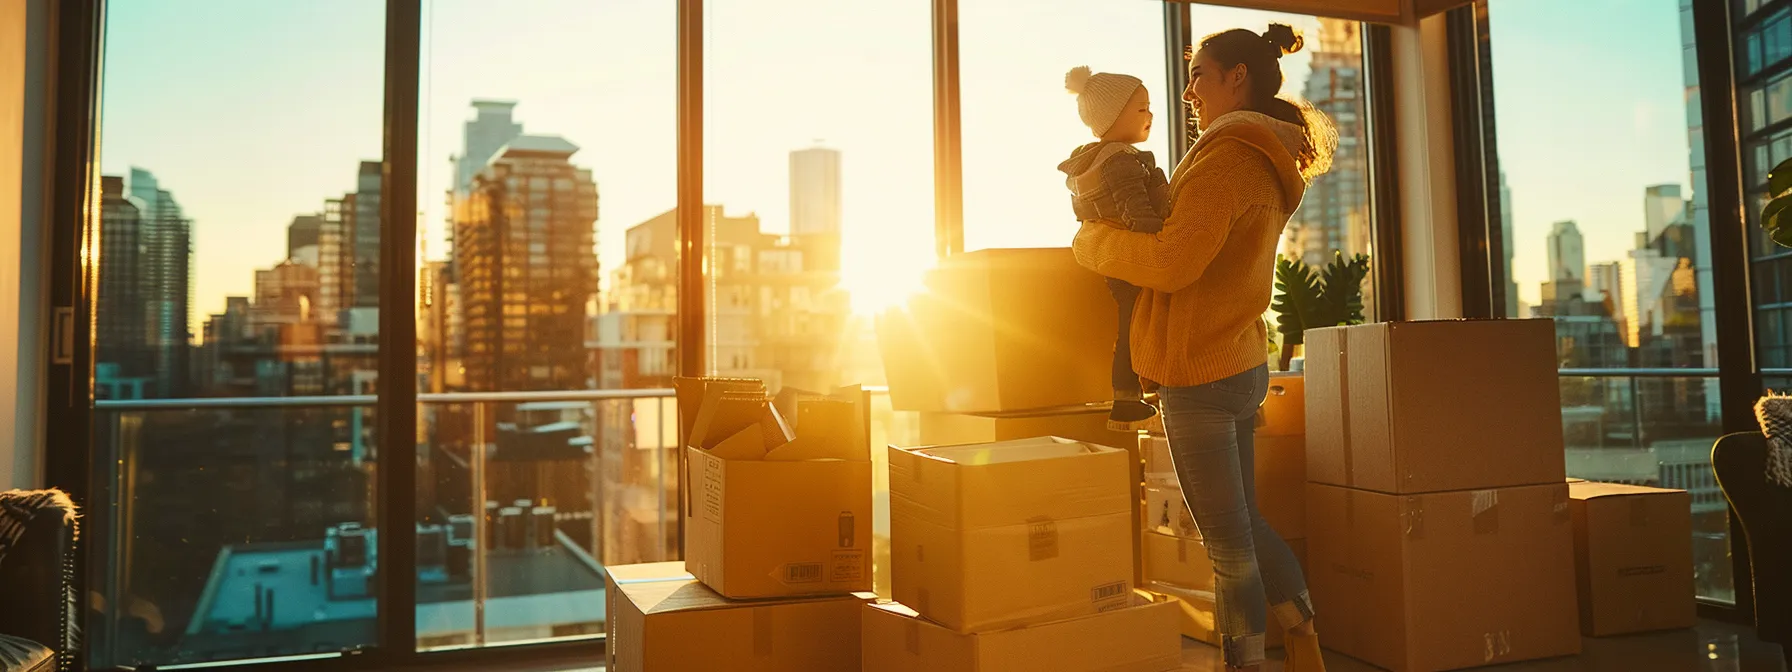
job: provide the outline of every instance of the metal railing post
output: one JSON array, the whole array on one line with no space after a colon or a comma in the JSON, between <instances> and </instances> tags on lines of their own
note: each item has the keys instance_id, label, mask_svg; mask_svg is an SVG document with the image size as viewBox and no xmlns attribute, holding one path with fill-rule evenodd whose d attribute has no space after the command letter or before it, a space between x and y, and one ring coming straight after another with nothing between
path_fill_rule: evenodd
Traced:
<instances>
[{"instance_id":1,"label":"metal railing post","mask_svg":"<svg viewBox=\"0 0 1792 672\"><path fill-rule=\"evenodd\" d=\"M469 454L472 467L473 513L475 533L473 560L474 564L473 598L475 613L475 645L482 647L486 645L486 628L485 615L488 586L487 559L495 544L490 543L490 522L485 517L487 497L486 470L487 456L485 403L474 403L473 408L473 439Z\"/></svg>"}]
</instances>

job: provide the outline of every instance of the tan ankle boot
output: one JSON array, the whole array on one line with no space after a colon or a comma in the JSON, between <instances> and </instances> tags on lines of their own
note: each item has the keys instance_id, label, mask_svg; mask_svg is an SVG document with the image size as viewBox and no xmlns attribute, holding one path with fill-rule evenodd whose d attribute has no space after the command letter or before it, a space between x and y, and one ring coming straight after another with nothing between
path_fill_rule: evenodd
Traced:
<instances>
[{"instance_id":1,"label":"tan ankle boot","mask_svg":"<svg viewBox=\"0 0 1792 672\"><path fill-rule=\"evenodd\" d=\"M1285 649L1284 672L1325 672L1325 666L1318 640L1317 634L1307 635L1297 634L1291 630L1285 633L1284 645Z\"/></svg>"}]
</instances>

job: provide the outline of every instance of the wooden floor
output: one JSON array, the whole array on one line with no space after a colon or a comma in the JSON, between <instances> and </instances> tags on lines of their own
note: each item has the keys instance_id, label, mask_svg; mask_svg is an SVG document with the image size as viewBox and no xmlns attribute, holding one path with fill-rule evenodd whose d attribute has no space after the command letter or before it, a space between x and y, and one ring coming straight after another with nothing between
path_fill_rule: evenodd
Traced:
<instances>
[{"instance_id":1,"label":"wooden floor","mask_svg":"<svg viewBox=\"0 0 1792 672\"><path fill-rule=\"evenodd\" d=\"M1512 664L1482 669L1498 672L1792 672L1783 665L1779 646L1760 643L1744 628L1713 622L1703 622L1695 629L1655 634L1583 640L1583 652L1580 656ZM1223 672L1218 649L1202 643L1185 639L1183 671ZM508 672L600 672L604 667L580 661L562 661L528 666L498 668ZM1379 668L1327 651L1327 672L1374 672ZM1270 660L1263 672L1281 672L1280 660ZM1279 658L1280 651L1272 651L1271 655Z\"/></svg>"},{"instance_id":2,"label":"wooden floor","mask_svg":"<svg viewBox=\"0 0 1792 672\"><path fill-rule=\"evenodd\" d=\"M1500 672L1789 672L1783 664L1779 646L1760 643L1746 629L1714 622L1702 622L1696 629L1613 638L1583 638L1583 653L1576 657L1516 663L1481 669ZM1185 640L1183 670L1224 672L1218 649L1200 642ZM1327 672L1372 672L1382 669L1330 651L1326 651ZM1278 659L1264 666L1263 672L1281 672L1281 664ZM1280 651L1272 651L1271 656L1280 657Z\"/></svg>"}]
</instances>

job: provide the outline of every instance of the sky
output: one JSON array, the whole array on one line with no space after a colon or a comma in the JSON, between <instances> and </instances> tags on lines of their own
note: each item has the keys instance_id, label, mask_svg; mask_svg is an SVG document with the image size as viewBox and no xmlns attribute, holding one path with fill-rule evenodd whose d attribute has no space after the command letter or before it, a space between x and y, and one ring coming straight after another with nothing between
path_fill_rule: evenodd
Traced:
<instances>
[{"instance_id":1,"label":"sky","mask_svg":"<svg viewBox=\"0 0 1792 672\"><path fill-rule=\"evenodd\" d=\"M283 259L286 224L352 188L358 161L381 156L383 3L360 0L313 0L297 3L208 0L114 0L109 6L101 142L102 170L112 176L134 166L151 170L182 204L195 226L195 328L229 296L249 294L254 272ZM705 198L732 214L756 213L770 232L788 230L788 152L817 145L842 151L846 283L854 289L912 277L931 260L933 245L930 10L927 2L839 2L832 0L706 0ZM624 230L674 207L676 182L675 4L662 0L525 0L498 13L479 0L426 0L423 36L418 200L427 258L444 257L446 194L472 99L512 99L525 132L563 136L582 148L571 160L593 171L600 193L598 248L605 278L620 264ZM1675 0L1493 0L1494 43L1501 156L1513 193L1520 292L1534 303L1549 223L1566 217L1580 220L1591 261L1619 257L1640 225L1642 187L1688 180ZM1168 113L1176 92L1165 92L1161 4L1147 0L960 0L966 248L1067 245L1077 226L1068 216L1057 162L1088 137L1062 84L1063 72L1076 65L1140 76L1149 88L1161 122L1148 145L1167 167ZM1260 30L1274 14L1195 6L1196 35L1240 26ZM1298 91L1308 67L1305 52L1283 60L1288 92ZM1319 25L1308 17L1281 17L1311 35Z\"/></svg>"},{"instance_id":2,"label":"sky","mask_svg":"<svg viewBox=\"0 0 1792 672\"><path fill-rule=\"evenodd\" d=\"M1542 282L1547 281L1546 240L1553 222L1573 219L1584 237L1587 264L1620 260L1635 245L1634 234L1644 228L1643 197L1647 185L1681 184L1683 197L1692 198L1680 20L1677 0L1492 0L1489 19L1499 160L1512 195L1514 271L1522 301L1537 306Z\"/></svg>"}]
</instances>

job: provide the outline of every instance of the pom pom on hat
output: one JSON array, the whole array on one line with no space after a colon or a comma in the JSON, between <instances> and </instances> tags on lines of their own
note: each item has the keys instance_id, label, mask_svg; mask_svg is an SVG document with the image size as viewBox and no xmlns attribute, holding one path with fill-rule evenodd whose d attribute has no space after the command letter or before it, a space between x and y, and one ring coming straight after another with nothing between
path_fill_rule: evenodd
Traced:
<instances>
[{"instance_id":1,"label":"pom pom on hat","mask_svg":"<svg viewBox=\"0 0 1792 672\"><path fill-rule=\"evenodd\" d=\"M1065 84L1068 91L1077 95L1079 117L1098 136L1105 134L1119 117L1135 92L1144 85L1139 78L1128 75L1112 73L1094 73L1088 66L1079 66L1066 73Z\"/></svg>"},{"instance_id":2,"label":"pom pom on hat","mask_svg":"<svg viewBox=\"0 0 1792 672\"><path fill-rule=\"evenodd\" d=\"M1077 94L1082 94L1093 74L1091 69L1087 66L1079 66L1070 70L1065 77L1065 84L1066 88L1070 93Z\"/></svg>"}]
</instances>

